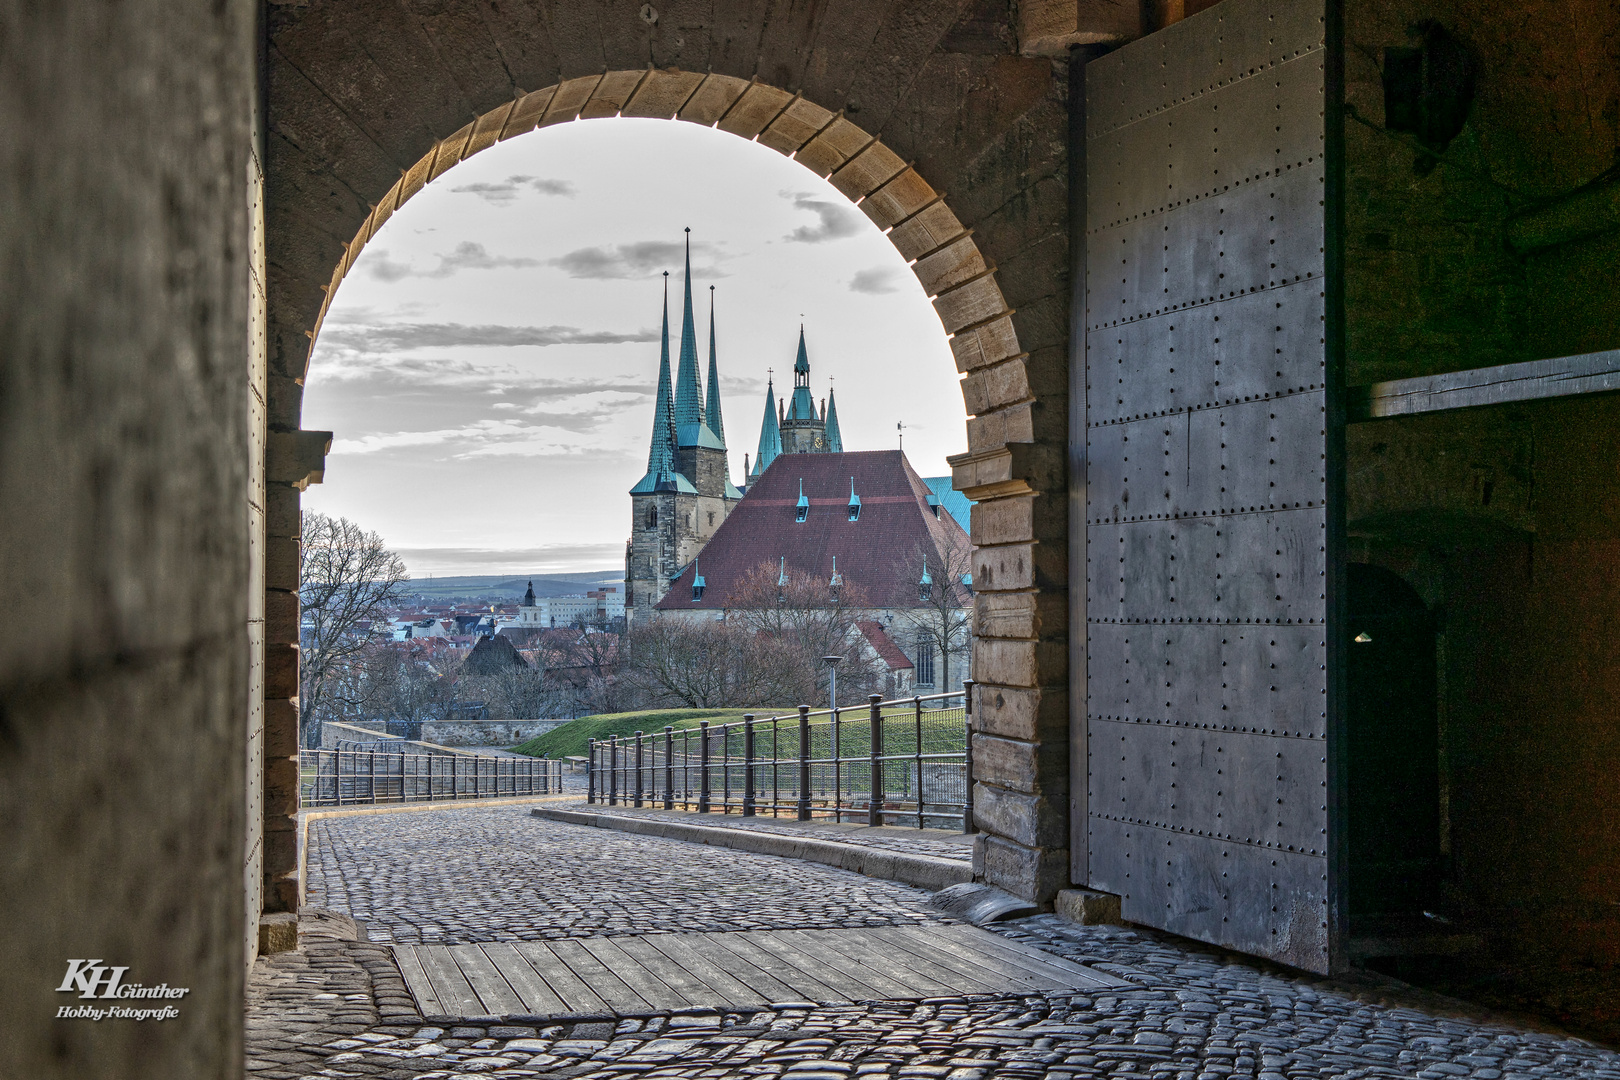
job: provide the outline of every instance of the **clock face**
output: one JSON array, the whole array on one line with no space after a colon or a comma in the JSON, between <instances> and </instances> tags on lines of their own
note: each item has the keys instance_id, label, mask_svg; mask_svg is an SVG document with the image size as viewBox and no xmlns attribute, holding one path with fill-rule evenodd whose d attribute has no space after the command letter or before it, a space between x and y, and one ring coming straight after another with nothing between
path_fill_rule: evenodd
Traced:
<instances>
[{"instance_id":1,"label":"clock face","mask_svg":"<svg viewBox=\"0 0 1620 1080\"><path fill-rule=\"evenodd\" d=\"M816 449L823 449L825 445L824 436L818 434L814 438L813 444Z\"/></svg>"}]
</instances>

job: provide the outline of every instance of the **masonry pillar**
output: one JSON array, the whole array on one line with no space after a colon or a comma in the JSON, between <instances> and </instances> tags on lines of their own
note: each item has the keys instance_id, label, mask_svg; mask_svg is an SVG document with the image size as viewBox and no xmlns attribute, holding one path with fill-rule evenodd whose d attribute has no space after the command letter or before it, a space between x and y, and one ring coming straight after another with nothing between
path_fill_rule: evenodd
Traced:
<instances>
[{"instance_id":1,"label":"masonry pillar","mask_svg":"<svg viewBox=\"0 0 1620 1080\"><path fill-rule=\"evenodd\" d=\"M301 901L301 879L296 816L299 799L299 610L301 492L311 483L319 482L324 472L324 458L333 440L330 432L288 431L269 433L267 441L265 499L265 636L263 809L264 821L264 912L296 912Z\"/></svg>"}]
</instances>

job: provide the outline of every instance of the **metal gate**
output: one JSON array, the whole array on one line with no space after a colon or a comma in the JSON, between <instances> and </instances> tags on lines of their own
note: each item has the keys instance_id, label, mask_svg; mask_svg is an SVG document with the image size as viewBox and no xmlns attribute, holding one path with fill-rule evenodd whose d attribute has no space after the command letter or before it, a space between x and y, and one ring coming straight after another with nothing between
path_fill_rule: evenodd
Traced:
<instances>
[{"instance_id":1,"label":"metal gate","mask_svg":"<svg viewBox=\"0 0 1620 1080\"><path fill-rule=\"evenodd\" d=\"M1124 918L1315 971L1329 970L1328 565L1327 169L1325 163L1326 0L1226 0L1208 10L1090 63L1086 76L1086 679L1084 836L1075 837L1076 879L1122 897Z\"/></svg>"}]
</instances>

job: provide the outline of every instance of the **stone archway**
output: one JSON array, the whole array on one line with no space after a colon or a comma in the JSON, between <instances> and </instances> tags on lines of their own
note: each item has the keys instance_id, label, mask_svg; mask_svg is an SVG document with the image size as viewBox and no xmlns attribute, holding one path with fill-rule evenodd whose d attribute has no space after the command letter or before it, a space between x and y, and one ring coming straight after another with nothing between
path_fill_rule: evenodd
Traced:
<instances>
[{"instance_id":1,"label":"stone archway","mask_svg":"<svg viewBox=\"0 0 1620 1080\"><path fill-rule=\"evenodd\" d=\"M890 236L932 297L963 378L969 452L952 460L956 485L975 499L975 675L981 686L975 734L978 820L987 833L984 874L1015 892L1046 900L1067 878L1067 520L1065 456L1070 308L1066 75L1060 63L1020 54L1007 6L970 0L835 4L780 19L743 4L698 14L673 1L663 12L614 2L478 4L432 0L274 5L270 13L265 134L266 352L269 483L266 488L266 739L296 692L296 524L299 487L319 465L321 436L298 432L304 372L329 299L365 244L405 200L468 156L541 125L612 115L666 117L711 125L762 142L828 178ZM266 897L286 896L297 873L285 850L266 844ZM282 763L266 759L265 833L287 832L288 800L274 797L270 776Z\"/></svg>"}]
</instances>

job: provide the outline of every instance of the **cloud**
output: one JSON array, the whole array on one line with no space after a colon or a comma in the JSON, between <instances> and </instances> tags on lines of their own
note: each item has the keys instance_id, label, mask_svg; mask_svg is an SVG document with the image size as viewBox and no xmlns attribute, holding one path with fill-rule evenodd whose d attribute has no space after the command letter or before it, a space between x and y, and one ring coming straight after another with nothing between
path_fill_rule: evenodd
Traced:
<instances>
[{"instance_id":1,"label":"cloud","mask_svg":"<svg viewBox=\"0 0 1620 1080\"><path fill-rule=\"evenodd\" d=\"M427 585L427 574L490 573L511 573L540 576L545 572L577 572L607 567L622 573L624 550L622 541L597 544L582 543L547 545L525 548L401 547L394 549L411 566L414 579Z\"/></svg>"},{"instance_id":2,"label":"cloud","mask_svg":"<svg viewBox=\"0 0 1620 1080\"><path fill-rule=\"evenodd\" d=\"M541 265L540 261L532 258L491 255L482 244L468 241L458 244L451 253L438 255L439 265L431 270L418 270L409 264L391 261L386 250L366 251L358 261L362 269L376 279L392 283L408 277L445 278L466 269L494 269L532 267Z\"/></svg>"},{"instance_id":3,"label":"cloud","mask_svg":"<svg viewBox=\"0 0 1620 1080\"><path fill-rule=\"evenodd\" d=\"M595 279L624 279L641 278L660 270L681 271L686 247L682 242L643 241L609 247L581 248L549 261L549 265L558 266L572 278ZM694 275L710 278L727 276L715 264L722 258L717 245L697 241L691 245L693 255L709 262L694 267Z\"/></svg>"},{"instance_id":4,"label":"cloud","mask_svg":"<svg viewBox=\"0 0 1620 1080\"><path fill-rule=\"evenodd\" d=\"M379 353L429 348L576 345L652 342L659 339L659 331L644 328L633 332L587 331L576 327L556 325L547 326L475 325L455 323L397 323L388 325L342 325L328 329L319 336L322 343L356 352Z\"/></svg>"},{"instance_id":5,"label":"cloud","mask_svg":"<svg viewBox=\"0 0 1620 1080\"><path fill-rule=\"evenodd\" d=\"M506 206L513 202L525 187L546 195L572 197L578 192L570 181L521 175L513 175L500 182L479 182L452 188L452 192L473 194L485 201L497 206Z\"/></svg>"},{"instance_id":6,"label":"cloud","mask_svg":"<svg viewBox=\"0 0 1620 1080\"><path fill-rule=\"evenodd\" d=\"M792 200L795 209L813 212L819 219L815 226L801 226L783 238L790 242L816 243L852 237L860 232L860 220L852 207L816 198L811 193L783 191L780 196Z\"/></svg>"},{"instance_id":7,"label":"cloud","mask_svg":"<svg viewBox=\"0 0 1620 1080\"><path fill-rule=\"evenodd\" d=\"M893 268L873 268L856 272L849 283L849 289L853 292L877 295L897 292L898 285Z\"/></svg>"},{"instance_id":8,"label":"cloud","mask_svg":"<svg viewBox=\"0 0 1620 1080\"><path fill-rule=\"evenodd\" d=\"M603 449L572 436L589 433L617 410L594 409L579 413L550 413L543 424L534 424L520 418L504 417L482 419L458 427L410 431L380 432L336 439L330 454L334 456L370 454L429 447L444 447L450 450L449 459L467 459L483 457L556 457L577 458L584 455L601 456Z\"/></svg>"}]
</instances>

